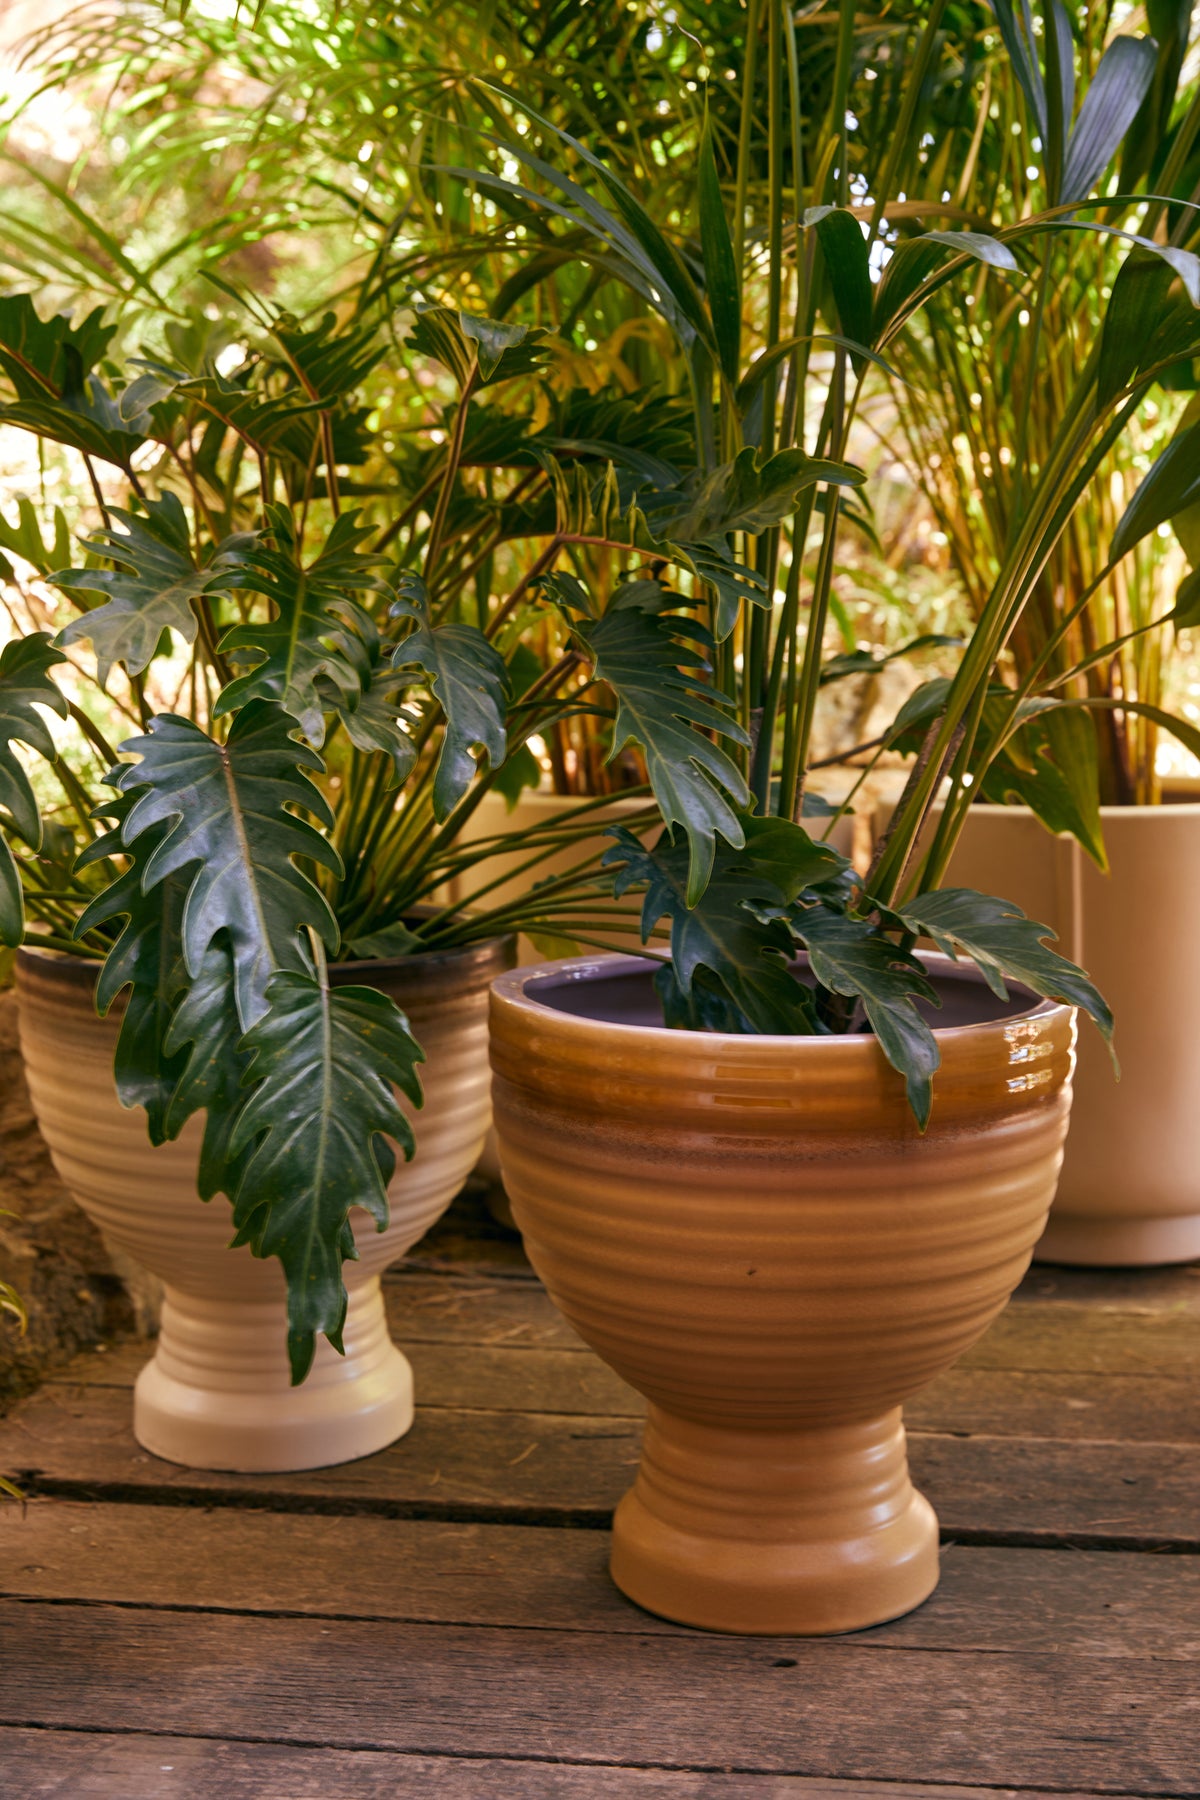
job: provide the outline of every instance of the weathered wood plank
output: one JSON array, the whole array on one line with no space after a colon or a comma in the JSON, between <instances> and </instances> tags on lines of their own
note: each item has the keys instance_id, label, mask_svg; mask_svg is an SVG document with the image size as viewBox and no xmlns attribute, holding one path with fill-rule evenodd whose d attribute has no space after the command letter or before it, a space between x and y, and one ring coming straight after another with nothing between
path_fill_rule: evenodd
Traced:
<instances>
[{"instance_id":1,"label":"weathered wood plank","mask_svg":"<svg viewBox=\"0 0 1200 1800\"><path fill-rule=\"evenodd\" d=\"M11 1601L0 1604L0 1723L106 1731L143 1729L148 1716L162 1732L352 1749L627 1764L632 1766L1031 1787L1071 1783L1085 1789L1200 1796L1200 1701L1191 1667L1164 1661L877 1648L848 1640L791 1641L785 1658L775 1644L694 1634L686 1639L313 1619L286 1619Z\"/></svg>"},{"instance_id":2,"label":"weathered wood plank","mask_svg":"<svg viewBox=\"0 0 1200 1800\"><path fill-rule=\"evenodd\" d=\"M638 1800L1095 1800L1082 1793L1008 1788L848 1782L798 1776L697 1773L512 1760L434 1758L367 1751L335 1751L190 1738L0 1729L0 1768L4 1770L6 1800L129 1800L133 1795L161 1800L430 1800ZM1138 1800L1132 1794L1111 1800Z\"/></svg>"},{"instance_id":3,"label":"weathered wood plank","mask_svg":"<svg viewBox=\"0 0 1200 1800\"><path fill-rule=\"evenodd\" d=\"M1112 1375L1125 1381L1138 1376L1187 1381L1200 1387L1200 1314L1174 1304L1166 1311L1111 1304L1054 1308L1048 1305L1010 1306L960 1362L959 1368L1052 1375L1061 1382L1071 1375ZM401 1271L385 1283L391 1329L398 1342L411 1349L421 1345L468 1346L512 1352L526 1349L591 1354L536 1282L495 1279L483 1274L440 1275ZM133 1342L88 1352L51 1378L73 1384L130 1385L150 1351L145 1344Z\"/></svg>"},{"instance_id":4,"label":"weathered wood plank","mask_svg":"<svg viewBox=\"0 0 1200 1800\"><path fill-rule=\"evenodd\" d=\"M496 1222L486 1208L486 1184L473 1178L422 1240L415 1245L399 1266L419 1270L452 1273L476 1271L500 1278L535 1280L519 1236Z\"/></svg>"},{"instance_id":5,"label":"weathered wood plank","mask_svg":"<svg viewBox=\"0 0 1200 1800\"><path fill-rule=\"evenodd\" d=\"M149 1509L47 1500L0 1512L0 1593L13 1598L107 1602L151 1606L680 1636L694 1635L639 1610L619 1594L607 1575L608 1534L503 1525L329 1517L166 1507ZM941 1584L929 1604L863 1638L874 1645L1200 1660L1200 1558L951 1546L943 1553Z\"/></svg>"},{"instance_id":6,"label":"weathered wood plank","mask_svg":"<svg viewBox=\"0 0 1200 1800\"><path fill-rule=\"evenodd\" d=\"M1068 1441L1200 1443L1200 1370L1190 1379L1176 1374L1123 1374L980 1367L963 1362L910 1401L905 1411L910 1428ZM406 1348L413 1365L418 1398L425 1407L510 1412L544 1411L598 1418L640 1418L645 1408L639 1396L594 1356L576 1350L530 1346L409 1341ZM147 1355L145 1346L128 1345L108 1354L76 1359L95 1383L128 1388Z\"/></svg>"},{"instance_id":7,"label":"weathered wood plank","mask_svg":"<svg viewBox=\"0 0 1200 1800\"><path fill-rule=\"evenodd\" d=\"M1032 1264L1014 1297L1016 1303L1032 1303L1042 1307L1080 1307L1117 1306L1124 1310L1161 1311L1171 1309L1200 1314L1200 1261L1167 1267L1126 1270L1072 1268Z\"/></svg>"},{"instance_id":8,"label":"weathered wood plank","mask_svg":"<svg viewBox=\"0 0 1200 1800\"><path fill-rule=\"evenodd\" d=\"M283 1511L360 1512L398 1516L556 1525L603 1525L634 1474L641 1430L637 1420L537 1413L420 1409L412 1433L378 1455L335 1468L289 1475L247 1476L188 1470L162 1462L139 1448L131 1436L129 1396L119 1390L49 1386L20 1406L0 1428L0 1466L31 1490L77 1498L138 1499L162 1503L256 1505ZM1185 1445L1103 1444L913 1433L909 1441L914 1476L937 1507L945 1534L965 1541L1110 1549L1200 1550L1200 1448Z\"/></svg>"}]
</instances>

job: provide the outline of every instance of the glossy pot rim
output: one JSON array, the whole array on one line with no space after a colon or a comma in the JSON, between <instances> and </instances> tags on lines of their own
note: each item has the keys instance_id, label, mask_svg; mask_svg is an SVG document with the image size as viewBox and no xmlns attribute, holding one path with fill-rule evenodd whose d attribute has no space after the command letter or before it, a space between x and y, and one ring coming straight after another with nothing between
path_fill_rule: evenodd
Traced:
<instances>
[{"instance_id":1,"label":"glossy pot rim","mask_svg":"<svg viewBox=\"0 0 1200 1800\"><path fill-rule=\"evenodd\" d=\"M727 1052L737 1055L753 1045L765 1054L826 1055L830 1053L875 1055L879 1043L873 1033L861 1032L839 1036L818 1036L706 1032L601 1019L566 1012L546 1003L528 991L531 985L551 977L569 981L591 982L642 972L654 967L650 959L633 953L601 953L519 967L500 976L492 983L492 1003L521 1016L527 1025L537 1023L575 1035L598 1033L612 1043L632 1040L643 1045L661 1043L664 1053L684 1054L691 1049L708 1055ZM1075 1010L1069 1003L1040 998L1017 980L1006 981L1011 995L1027 996L1031 1004L1016 1013L950 1026L930 1025L938 1045L966 1045L1036 1020L1041 1025L1057 1015L1066 1021ZM935 981L939 974L952 975L956 981L977 984L983 995L991 992L973 964L956 962L940 952L916 952Z\"/></svg>"}]
</instances>

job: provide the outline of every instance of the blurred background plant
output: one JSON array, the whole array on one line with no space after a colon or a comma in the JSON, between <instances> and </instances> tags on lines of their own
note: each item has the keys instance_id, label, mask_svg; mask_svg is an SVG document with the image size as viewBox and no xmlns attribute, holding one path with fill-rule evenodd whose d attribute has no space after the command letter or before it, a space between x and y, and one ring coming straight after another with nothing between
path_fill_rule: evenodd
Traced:
<instances>
[{"instance_id":1,"label":"blurred background plant","mask_svg":"<svg viewBox=\"0 0 1200 1800\"><path fill-rule=\"evenodd\" d=\"M1134 233L1187 249L1198 242L1200 96L1188 43L1191 5L1151 4L1138 9L1047 7L1056 27L1034 36L1032 15L999 0L966 50L983 68L983 81L963 99L974 111L957 137L941 141L917 171L911 194L923 216L941 210L977 229L999 230L1037 212L1060 207L1064 227L1098 223L1110 236L1068 228L1047 232L1023 257L1023 280L943 290L925 311L917 380L892 384L893 417L880 426L927 501L975 617L1019 531L1033 476L1047 465L1061 422L1099 362L1113 361L1116 329L1136 333L1150 325L1151 308L1177 276L1149 252L1136 257L1122 280L1145 288L1147 311L1126 306L1104 334L1111 290ZM1062 691L1114 704L1060 716L1036 754L1051 757L1063 780L1045 822L1075 832L1097 860L1104 861L1097 805L1157 801L1163 777L1195 770L1195 758L1161 730L1154 709L1165 707L1195 719L1196 665L1186 618L1174 604L1188 565L1175 530L1198 549L1187 516L1157 525L1123 561L1107 562L1116 529L1138 486L1179 428L1195 415L1196 366L1159 343L1157 394L1117 434L1039 576L1036 598L1010 640L1004 666L1013 681L1079 669ZM1018 749L990 775L987 798L1027 798L1029 762ZM1095 165L1096 126L1107 114L1119 136L1118 156L1108 173ZM1117 23L1123 32L1141 23L1158 42L1124 40L1123 55L1101 64ZM1100 191L1109 196L1103 208L1070 206ZM1191 203L1172 205L1144 197L1158 192ZM1069 150L1068 135L1076 108L1080 126Z\"/></svg>"},{"instance_id":2,"label":"blurred background plant","mask_svg":"<svg viewBox=\"0 0 1200 1800\"><path fill-rule=\"evenodd\" d=\"M768 118L760 105L742 115L738 82L749 16L740 2L609 7L530 0L524 7L417 3L389 20L364 0L274 0L257 10L225 0L166 6L103 0L46 20L44 9L19 8L6 21L11 41L3 247L11 284L36 290L41 311L106 301L114 356L132 350L235 370L248 342L246 311L204 272L305 319L332 301L342 322L393 322L393 306L454 296L454 304L549 329L545 376L523 397L533 427L521 470L530 507L547 484L534 459L570 441L613 442L686 467L687 375L653 300L613 276L589 238L497 186L463 178L464 167L512 181L521 166L499 139L520 143L531 127L513 95L565 132L581 135L645 194L658 222L684 239L694 230L694 174L706 102L717 164L726 180L740 154L748 244L764 244L769 222ZM840 547L829 630L831 653L954 634L967 615L946 546L904 467L892 456L887 518ZM444 369L394 348L363 386L373 425L371 465L355 469L349 495L419 509L443 469L456 394ZM851 138L860 184L877 176L901 106L899 72L927 8L873 4L858 10L853 71L873 77ZM556 721L534 745L523 774L564 795L600 795L640 785L645 772L635 751L610 761L606 722L585 711ZM73 455L43 450L0 469L0 515L11 519L12 495L31 496L46 537L97 525L96 487ZM823 691L818 736L830 760L874 731L918 678L899 660L879 680L860 669ZM834 102L837 14L817 9L796 22L794 88L802 146L827 132ZM526 546L501 532L457 531L453 520L446 550L462 551L454 582L472 609L509 591ZM498 481L495 435L465 446L463 479L486 504ZM20 586L7 597L48 624L56 608L10 541ZM934 123L961 64L952 54L930 83ZM602 551L580 553L590 578L611 586L617 570ZM753 320L767 268L759 251L747 280L747 320ZM541 667L557 648L543 619L528 645ZM884 460L863 431L853 447L863 462ZM403 554L419 552L420 533L396 534ZM588 193L599 184L586 165L572 177ZM934 647L921 658L925 674L945 667ZM63 741L84 750L78 722L69 722Z\"/></svg>"}]
</instances>

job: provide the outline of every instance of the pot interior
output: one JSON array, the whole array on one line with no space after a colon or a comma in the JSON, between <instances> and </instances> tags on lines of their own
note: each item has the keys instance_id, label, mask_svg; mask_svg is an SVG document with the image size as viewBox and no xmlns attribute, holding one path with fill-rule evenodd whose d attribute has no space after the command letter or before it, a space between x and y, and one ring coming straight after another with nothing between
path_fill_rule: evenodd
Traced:
<instances>
[{"instance_id":1,"label":"pot interior","mask_svg":"<svg viewBox=\"0 0 1200 1800\"><path fill-rule=\"evenodd\" d=\"M653 984L654 966L634 958L614 958L612 963L578 964L532 976L523 984L526 997L554 1011L596 1022L664 1029L663 1012ZM1017 1018L1038 1005L1049 1005L1015 982L1010 982L1007 1002L994 995L978 972L969 967L956 967L947 957L924 957L931 980L941 999L941 1007L919 1001L919 1008L935 1029L953 1028ZM793 964L794 972L803 979L808 974L804 961Z\"/></svg>"}]
</instances>

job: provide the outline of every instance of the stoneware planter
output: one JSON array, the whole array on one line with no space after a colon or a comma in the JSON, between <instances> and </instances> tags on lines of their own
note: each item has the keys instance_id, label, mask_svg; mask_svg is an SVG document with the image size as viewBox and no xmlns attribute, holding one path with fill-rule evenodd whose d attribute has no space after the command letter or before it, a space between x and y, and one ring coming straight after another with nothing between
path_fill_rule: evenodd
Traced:
<instances>
[{"instance_id":1,"label":"stoneware planter","mask_svg":"<svg viewBox=\"0 0 1200 1800\"><path fill-rule=\"evenodd\" d=\"M1071 837L1054 837L1023 807L972 805L946 880L1010 898L1058 932L1062 952L1085 967L1115 1011L1121 1079L1115 1082L1107 1050L1089 1026L1081 1028L1072 1129L1056 1199L1035 1259L1072 1265L1151 1266L1200 1258L1200 1045L1195 1022L1200 1012L1200 949L1195 932L1195 896L1200 890L1200 803L1101 809L1111 873L1103 876Z\"/></svg>"},{"instance_id":2,"label":"stoneware planter","mask_svg":"<svg viewBox=\"0 0 1200 1800\"><path fill-rule=\"evenodd\" d=\"M34 1110L59 1175L108 1240L162 1278L164 1298L157 1349L135 1383L134 1430L140 1444L160 1457L192 1467L245 1471L296 1470L337 1463L376 1452L409 1430L413 1417L412 1370L388 1334L379 1275L434 1224L472 1168L490 1121L486 999L490 981L513 961L513 941L505 938L462 950L380 962L340 965L330 972L335 983L369 982L386 990L404 1009L427 1058L420 1070L426 1103L413 1117L417 1149L411 1164L400 1159L389 1192L391 1223L381 1234L363 1212L354 1233L360 1260L344 1265L349 1301L342 1358L321 1338L311 1372L302 1386L291 1388L286 1354L285 1289L279 1265L227 1247L232 1236L229 1202L221 1195L205 1205L196 1195L196 1170L202 1121L194 1117L174 1143L151 1147L141 1110L124 1110L116 1098L111 1071L118 1018L97 1019L93 1003L95 964L27 948L18 956L17 981L21 1044Z\"/></svg>"},{"instance_id":3,"label":"stoneware planter","mask_svg":"<svg viewBox=\"0 0 1200 1800\"><path fill-rule=\"evenodd\" d=\"M938 1565L936 1517L909 1479L900 1405L981 1336L1021 1278L1053 1194L1068 1117L1075 1022L1070 1009L1024 995L1005 1005L941 957L928 958L946 1000L932 1122L922 1139L907 1110L902 1086L870 1036L817 1039L733 1036L664 1030L646 962L626 956L555 963L502 976L492 998L493 1097L505 1179L531 1260L558 1306L599 1355L650 1401L637 1482L616 1509L611 1568L618 1587L649 1610L690 1625L743 1633L830 1633L871 1625L909 1611L934 1589Z\"/></svg>"}]
</instances>

